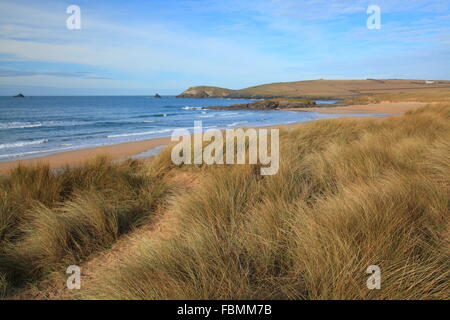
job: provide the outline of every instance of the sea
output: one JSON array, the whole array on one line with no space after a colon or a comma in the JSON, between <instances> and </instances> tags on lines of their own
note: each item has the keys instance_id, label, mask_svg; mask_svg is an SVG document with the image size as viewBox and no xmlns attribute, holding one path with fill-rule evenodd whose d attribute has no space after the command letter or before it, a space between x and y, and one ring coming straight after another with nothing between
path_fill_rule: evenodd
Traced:
<instances>
[{"instance_id":1,"label":"sea","mask_svg":"<svg viewBox=\"0 0 450 320\"><path fill-rule=\"evenodd\" d=\"M170 136L174 129L181 128L192 129L195 121L202 121L203 129L215 128L224 129L242 127L254 127L312 121L319 119L335 117L344 115L330 115L311 112L243 110L205 110L209 106L226 106L241 103L248 103L254 101L245 99L189 98L178 98L171 96L156 98L149 96L54 96L50 97L40 96L22 98L0 97L0 161L8 161L39 157L50 154L86 148L117 144L160 137ZM318 101L318 103L333 103L333 101Z\"/></svg>"}]
</instances>

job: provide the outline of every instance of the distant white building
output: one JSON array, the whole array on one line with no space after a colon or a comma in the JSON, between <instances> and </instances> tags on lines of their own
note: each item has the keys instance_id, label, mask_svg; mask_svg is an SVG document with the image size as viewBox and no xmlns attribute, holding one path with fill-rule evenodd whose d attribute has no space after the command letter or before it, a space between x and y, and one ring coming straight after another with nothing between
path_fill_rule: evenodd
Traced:
<instances>
[{"instance_id":1,"label":"distant white building","mask_svg":"<svg viewBox=\"0 0 450 320\"><path fill-rule=\"evenodd\" d=\"M434 84L435 81L430 80L426 80L425 83L426 84Z\"/></svg>"}]
</instances>

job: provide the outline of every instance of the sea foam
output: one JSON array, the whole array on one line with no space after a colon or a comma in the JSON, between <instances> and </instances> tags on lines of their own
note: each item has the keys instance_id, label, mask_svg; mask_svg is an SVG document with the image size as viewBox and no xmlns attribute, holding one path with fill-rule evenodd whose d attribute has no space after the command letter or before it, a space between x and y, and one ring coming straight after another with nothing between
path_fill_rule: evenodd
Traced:
<instances>
[{"instance_id":1,"label":"sea foam","mask_svg":"<svg viewBox=\"0 0 450 320\"><path fill-rule=\"evenodd\" d=\"M46 139L39 139L41 140L27 141L20 141L12 143L0 144L0 149L5 149L21 147L33 145L43 144L49 141Z\"/></svg>"},{"instance_id":2,"label":"sea foam","mask_svg":"<svg viewBox=\"0 0 450 320\"><path fill-rule=\"evenodd\" d=\"M138 136L149 135L153 134L169 132L173 130L174 129L164 129L160 130L157 130L141 132L131 133L120 134L112 135L108 135L107 138L116 138L121 137Z\"/></svg>"}]
</instances>

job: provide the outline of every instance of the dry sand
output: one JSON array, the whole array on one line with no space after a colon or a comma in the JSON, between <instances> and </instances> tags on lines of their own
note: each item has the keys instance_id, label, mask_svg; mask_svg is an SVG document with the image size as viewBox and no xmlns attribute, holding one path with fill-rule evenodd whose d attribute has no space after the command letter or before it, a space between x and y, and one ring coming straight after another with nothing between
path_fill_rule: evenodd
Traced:
<instances>
[{"instance_id":1,"label":"dry sand","mask_svg":"<svg viewBox=\"0 0 450 320\"><path fill-rule=\"evenodd\" d=\"M372 104L362 105L334 106L317 107L309 108L300 108L284 109L282 110L296 111L300 111L315 112L329 114L348 114L352 113L363 114L390 113L394 114L399 113L403 113L410 110L420 107L424 106L428 103L416 102L391 102L389 103Z\"/></svg>"},{"instance_id":2,"label":"dry sand","mask_svg":"<svg viewBox=\"0 0 450 320\"><path fill-rule=\"evenodd\" d=\"M50 155L38 158L5 162L0 162L0 174L5 174L19 165L28 166L33 166L39 164L46 164L53 168L61 168L67 166L75 166L80 165L85 162L96 158L97 156L104 155L113 160L123 159L150 150L159 146L170 144L170 136L163 138L158 138L141 141L125 143L116 145L106 146L77 150ZM386 113L403 113L409 110L424 106L427 103L415 102L400 102L398 103L388 103L376 104L327 107L284 109L285 110L315 112L333 114L341 114L358 113L363 114ZM282 125L277 127L284 127L293 125Z\"/></svg>"}]
</instances>

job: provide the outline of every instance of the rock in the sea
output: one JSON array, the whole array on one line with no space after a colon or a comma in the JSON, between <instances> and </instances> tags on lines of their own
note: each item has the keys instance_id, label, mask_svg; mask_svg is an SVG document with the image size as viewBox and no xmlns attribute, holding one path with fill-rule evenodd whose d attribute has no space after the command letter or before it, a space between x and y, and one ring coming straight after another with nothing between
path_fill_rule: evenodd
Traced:
<instances>
[{"instance_id":1,"label":"rock in the sea","mask_svg":"<svg viewBox=\"0 0 450 320\"><path fill-rule=\"evenodd\" d=\"M16 98L22 98L26 97L22 94L20 93L14 96Z\"/></svg>"},{"instance_id":2,"label":"rock in the sea","mask_svg":"<svg viewBox=\"0 0 450 320\"><path fill-rule=\"evenodd\" d=\"M155 98L161 98L161 97L157 92L154 97Z\"/></svg>"},{"instance_id":3,"label":"rock in the sea","mask_svg":"<svg viewBox=\"0 0 450 320\"><path fill-rule=\"evenodd\" d=\"M283 99L279 98L277 99L268 99L254 102L246 104L238 104L230 106L225 106L209 107L205 109L234 110L272 110L294 108L304 108L313 107L317 104L315 102L307 99Z\"/></svg>"}]
</instances>

